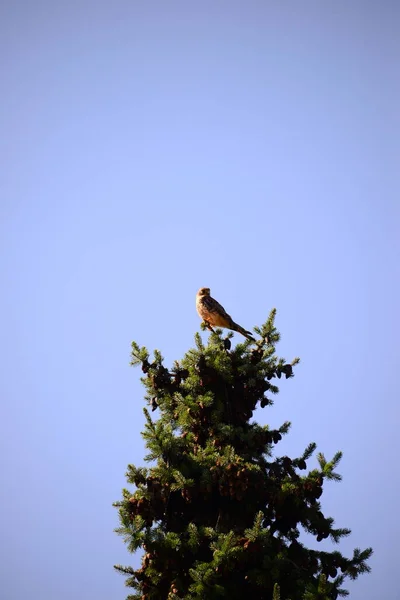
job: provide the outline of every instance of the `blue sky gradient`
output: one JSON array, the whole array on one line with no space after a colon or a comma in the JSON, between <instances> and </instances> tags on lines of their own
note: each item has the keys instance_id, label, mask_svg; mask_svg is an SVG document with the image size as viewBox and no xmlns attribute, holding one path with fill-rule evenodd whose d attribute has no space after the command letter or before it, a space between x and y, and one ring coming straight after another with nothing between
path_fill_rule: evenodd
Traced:
<instances>
[{"instance_id":1,"label":"blue sky gradient","mask_svg":"<svg viewBox=\"0 0 400 600\"><path fill-rule=\"evenodd\" d=\"M2 332L0 517L2 534L0 570L3 600L124 599L124 579L113 572L113 563L138 564L112 530L119 524L112 502L119 499L127 463L142 463L143 391L138 370L128 368L131 340L162 351L169 365L189 348L200 323L194 305L196 289L204 285L247 330L264 321L272 307L278 308L277 325L283 336L278 351L288 359L301 356L295 379L283 383L274 407L257 413L257 419L275 426L292 420L292 431L276 450L296 457L311 440L329 457L343 449L342 484L327 484L322 500L323 510L354 533L339 547L349 554L354 547L374 546L373 573L350 585L352 600L398 599L399 414L397 377L399 370L399 298L400 5L394 1L214 2L119 1L25 2L18 0L0 5L1 82L0 127L0 255Z\"/></svg>"}]
</instances>

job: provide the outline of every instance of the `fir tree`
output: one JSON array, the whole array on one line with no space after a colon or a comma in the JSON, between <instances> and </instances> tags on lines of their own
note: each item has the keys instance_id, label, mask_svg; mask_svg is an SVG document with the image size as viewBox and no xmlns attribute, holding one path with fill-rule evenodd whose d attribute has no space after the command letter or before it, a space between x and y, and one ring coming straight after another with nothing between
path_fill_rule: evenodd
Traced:
<instances>
[{"instance_id":1,"label":"fir tree","mask_svg":"<svg viewBox=\"0 0 400 600\"><path fill-rule=\"evenodd\" d=\"M116 566L117 570L127 576L126 585L134 589L128 600L228 599L283 600L333 600L348 593L341 587L346 577L353 579L370 570L366 562L372 553L372 549L355 550L352 557L346 558L338 551L330 552L307 548L300 539L301 532L306 531L319 541L329 538L336 543L351 533L349 529L335 528L333 518L323 515L320 502L324 481L340 481L336 468L342 456L340 451L330 460L318 453L315 467L307 471L307 463L317 448L312 442L299 457L277 456L274 448L291 427L287 421L277 430L251 422L255 408L271 406L278 391L276 379L291 378L298 358L289 363L277 356L275 348L280 336L274 325L275 309L264 326L254 329L260 338L255 344L248 339L231 348L231 332L224 338L220 329L211 333L206 346L198 333L195 337L196 346L169 370L164 365L160 352L156 351L151 362L147 349L132 342L132 365L141 365L147 401L154 412L158 408L159 418L155 421L145 407L146 423L143 435L149 452L145 459L151 464L148 468L128 466L127 480L137 491L123 490L123 500L114 504L119 508L121 526L116 531L125 538L130 553L140 549L144 551L141 568Z\"/></svg>"}]
</instances>

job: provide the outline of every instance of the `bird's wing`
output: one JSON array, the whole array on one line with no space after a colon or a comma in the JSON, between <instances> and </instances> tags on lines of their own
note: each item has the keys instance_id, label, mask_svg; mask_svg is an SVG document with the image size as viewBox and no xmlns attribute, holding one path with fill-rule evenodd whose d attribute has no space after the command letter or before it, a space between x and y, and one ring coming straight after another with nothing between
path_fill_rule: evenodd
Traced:
<instances>
[{"instance_id":1,"label":"bird's wing","mask_svg":"<svg viewBox=\"0 0 400 600\"><path fill-rule=\"evenodd\" d=\"M210 296L206 296L203 298L203 302L206 307L210 312L214 312L228 319L228 320L232 320L230 316L225 310L222 305L218 303L215 299Z\"/></svg>"}]
</instances>

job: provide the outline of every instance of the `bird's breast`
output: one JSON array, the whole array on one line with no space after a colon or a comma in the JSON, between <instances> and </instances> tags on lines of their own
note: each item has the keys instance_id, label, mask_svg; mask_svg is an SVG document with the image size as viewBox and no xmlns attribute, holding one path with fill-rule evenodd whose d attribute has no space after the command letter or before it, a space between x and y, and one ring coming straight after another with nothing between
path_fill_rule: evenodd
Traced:
<instances>
[{"instance_id":1,"label":"bird's breast","mask_svg":"<svg viewBox=\"0 0 400 600\"><path fill-rule=\"evenodd\" d=\"M199 315L200 316L203 318L209 313L209 310L208 310L206 305L203 303L201 298L197 298L196 301L196 308Z\"/></svg>"}]
</instances>

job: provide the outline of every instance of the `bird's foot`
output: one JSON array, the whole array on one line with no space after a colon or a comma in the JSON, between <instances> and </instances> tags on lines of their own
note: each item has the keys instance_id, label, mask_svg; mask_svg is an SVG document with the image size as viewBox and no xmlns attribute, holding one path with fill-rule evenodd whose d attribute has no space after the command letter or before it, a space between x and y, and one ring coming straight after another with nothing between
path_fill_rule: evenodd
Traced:
<instances>
[{"instance_id":1,"label":"bird's foot","mask_svg":"<svg viewBox=\"0 0 400 600\"><path fill-rule=\"evenodd\" d=\"M207 329L208 329L214 333L215 333L215 331L212 327L210 323L208 321L204 321L204 323Z\"/></svg>"}]
</instances>

